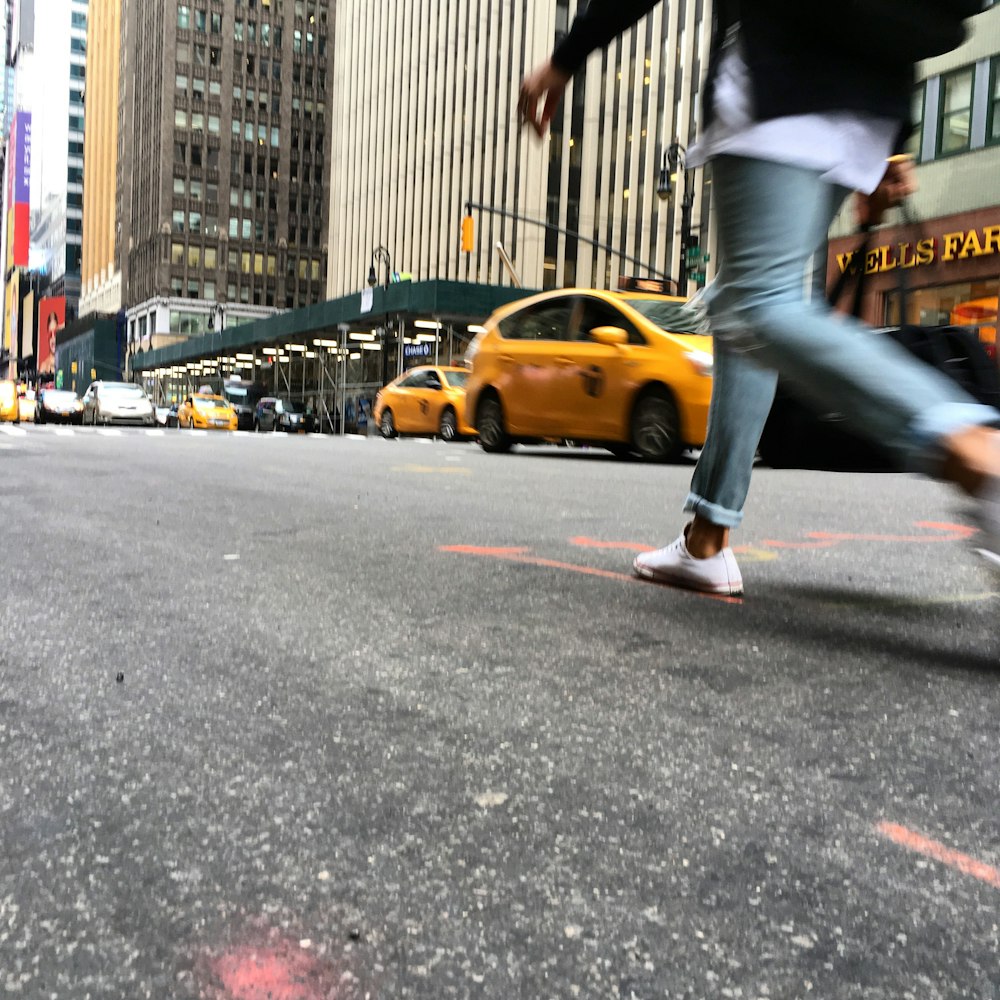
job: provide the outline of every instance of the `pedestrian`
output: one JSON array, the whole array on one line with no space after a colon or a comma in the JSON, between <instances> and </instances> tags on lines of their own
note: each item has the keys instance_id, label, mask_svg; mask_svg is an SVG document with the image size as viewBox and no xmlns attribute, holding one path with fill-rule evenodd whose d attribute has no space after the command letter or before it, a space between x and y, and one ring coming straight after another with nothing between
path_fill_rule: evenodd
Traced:
<instances>
[{"instance_id":1,"label":"pedestrian","mask_svg":"<svg viewBox=\"0 0 1000 1000\"><path fill-rule=\"evenodd\" d=\"M821 412L841 411L857 431L884 447L899 467L950 482L974 499L979 552L1000 568L1000 413L973 400L952 380L913 358L905 349L812 296L808 269L845 197L854 189L862 195L861 213L874 219L913 190L912 167L896 157L909 134L915 62L957 47L965 36L964 20L982 9L979 0L867 0L862 4L805 3L801 0L717 0L702 111L702 133L686 159L689 168L711 162L721 267L705 296L715 343L714 381L707 436L683 510L694 515L672 544L636 557L633 571L642 577L710 593L742 594L742 577L730 544L730 531L741 523L757 448L779 377L808 405ZM592 51L604 46L656 6L657 0L590 0L548 60L523 80L517 106L523 120L543 136L568 82Z\"/></svg>"}]
</instances>

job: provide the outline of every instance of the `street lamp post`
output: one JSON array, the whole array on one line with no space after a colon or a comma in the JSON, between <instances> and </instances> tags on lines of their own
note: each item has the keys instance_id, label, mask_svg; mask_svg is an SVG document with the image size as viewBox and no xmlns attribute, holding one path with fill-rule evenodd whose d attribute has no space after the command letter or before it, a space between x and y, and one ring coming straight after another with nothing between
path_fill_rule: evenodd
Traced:
<instances>
[{"instance_id":1,"label":"street lamp post","mask_svg":"<svg viewBox=\"0 0 1000 1000\"><path fill-rule=\"evenodd\" d=\"M660 199L665 201L671 198L673 193L673 183L680 175L682 188L681 207L680 256L680 270L677 286L679 295L686 296L689 277L693 277L697 284L703 283L706 277L700 266L709 260L708 254L703 256L698 237L691 232L692 226L691 219L694 196L688 180L688 170L686 162L687 149L675 138L664 152L657 187L657 193Z\"/></svg>"},{"instance_id":2,"label":"street lamp post","mask_svg":"<svg viewBox=\"0 0 1000 1000\"><path fill-rule=\"evenodd\" d=\"M384 287L386 296L390 285L392 272L391 257L386 247L379 245L372 251L370 267L367 280L369 287L374 288L378 282L376 267L377 262L385 264L385 278ZM381 363L381 381L384 386L387 382L388 366L387 355L389 324L388 301L386 297L385 302L385 313L382 340Z\"/></svg>"}]
</instances>

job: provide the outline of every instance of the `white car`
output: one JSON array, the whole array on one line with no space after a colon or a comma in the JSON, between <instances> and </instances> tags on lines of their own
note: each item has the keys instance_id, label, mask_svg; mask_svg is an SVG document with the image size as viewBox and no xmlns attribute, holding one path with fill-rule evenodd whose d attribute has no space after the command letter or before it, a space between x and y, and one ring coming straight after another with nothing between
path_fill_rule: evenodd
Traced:
<instances>
[{"instance_id":1,"label":"white car","mask_svg":"<svg viewBox=\"0 0 1000 1000\"><path fill-rule=\"evenodd\" d=\"M156 417L152 402L141 387L132 383L96 381L89 386L83 398L83 423L92 425L129 424L151 427L156 425Z\"/></svg>"}]
</instances>

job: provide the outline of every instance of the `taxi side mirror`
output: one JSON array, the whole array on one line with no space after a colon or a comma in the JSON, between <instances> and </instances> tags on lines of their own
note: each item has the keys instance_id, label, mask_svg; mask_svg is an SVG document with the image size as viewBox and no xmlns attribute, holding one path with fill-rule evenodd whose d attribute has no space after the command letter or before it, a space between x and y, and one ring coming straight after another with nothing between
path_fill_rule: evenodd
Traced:
<instances>
[{"instance_id":1,"label":"taxi side mirror","mask_svg":"<svg viewBox=\"0 0 1000 1000\"><path fill-rule=\"evenodd\" d=\"M621 328L612 326L600 326L593 328L590 332L590 338L596 342L608 346L621 346L628 343L628 336L627 331Z\"/></svg>"}]
</instances>

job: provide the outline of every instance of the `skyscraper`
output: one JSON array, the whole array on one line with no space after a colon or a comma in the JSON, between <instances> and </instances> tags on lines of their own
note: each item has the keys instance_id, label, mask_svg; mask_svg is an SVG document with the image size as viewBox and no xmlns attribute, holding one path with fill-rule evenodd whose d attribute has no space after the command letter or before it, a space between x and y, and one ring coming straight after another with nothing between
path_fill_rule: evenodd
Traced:
<instances>
[{"instance_id":1,"label":"skyscraper","mask_svg":"<svg viewBox=\"0 0 1000 1000\"><path fill-rule=\"evenodd\" d=\"M333 58L331 0L124 0L123 15L118 217L123 296L132 346L149 346L228 325L238 320L321 301L325 295L329 190L328 173L331 121L326 105Z\"/></svg>"},{"instance_id":2,"label":"skyscraper","mask_svg":"<svg viewBox=\"0 0 1000 1000\"><path fill-rule=\"evenodd\" d=\"M87 0L61 0L50 8L44 8L48 20L36 25L35 50L35 72L44 82L45 100L34 99L35 139L39 176L38 183L39 203L34 206L32 229L32 266L43 273L48 283L48 294L66 297L66 318L75 319L79 301L82 246L84 162L84 96L87 72Z\"/></svg>"},{"instance_id":3,"label":"skyscraper","mask_svg":"<svg viewBox=\"0 0 1000 1000\"><path fill-rule=\"evenodd\" d=\"M374 4L367 0L339 0L337 11L336 97L330 297L345 294L360 286L372 247L385 243L397 268L417 278L444 278L496 283L509 281L495 246L502 241L526 287L574 285L616 287L621 277L680 274L682 221L689 215L692 231L708 244L709 188L698 171L685 179L680 165L684 148L694 137L700 79L710 37L711 11L705 0L683 0L658 6L600 54L595 54L572 82L544 142L519 125L514 111L521 78L548 55L584 0L417 0L410 4ZM476 239L472 254L460 253L459 226L467 200L487 207L473 209ZM658 190L664 169L678 174L669 192ZM666 154L676 139L680 153L672 169Z\"/></svg>"},{"instance_id":4,"label":"skyscraper","mask_svg":"<svg viewBox=\"0 0 1000 1000\"><path fill-rule=\"evenodd\" d=\"M117 312L121 305L121 276L116 261L116 165L118 153L118 116L121 19L122 0L90 0L87 31L87 50L88 56L84 143L84 200L80 314Z\"/></svg>"}]
</instances>

